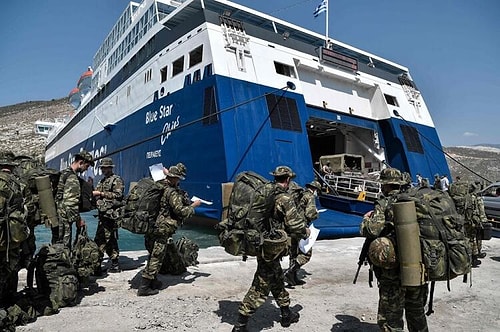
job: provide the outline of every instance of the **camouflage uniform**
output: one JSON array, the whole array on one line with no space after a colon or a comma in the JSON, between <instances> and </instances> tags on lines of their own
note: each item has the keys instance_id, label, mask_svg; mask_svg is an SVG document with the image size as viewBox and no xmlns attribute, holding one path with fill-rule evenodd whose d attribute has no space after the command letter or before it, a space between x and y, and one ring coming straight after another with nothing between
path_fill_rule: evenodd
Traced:
<instances>
[{"instance_id":1,"label":"camouflage uniform","mask_svg":"<svg viewBox=\"0 0 500 332\"><path fill-rule=\"evenodd\" d=\"M484 205L482 197L472 192L472 216L469 218L466 217L465 230L466 234L469 238L472 251L473 261L473 266L477 266L480 262L477 261L478 258L483 258L486 256L481 252L482 246L481 231L483 223L488 222L484 209Z\"/></svg>"},{"instance_id":2,"label":"camouflage uniform","mask_svg":"<svg viewBox=\"0 0 500 332\"><path fill-rule=\"evenodd\" d=\"M117 221L117 208L119 208L123 199L124 191L124 183L121 177L111 172L101 179L97 185L95 190L99 192L100 199L97 201L99 222L96 230L95 241L100 250L100 257L101 263L105 253L110 257L112 264L110 272L119 272L118 260L119 254L117 235L118 226ZM102 158L100 167L114 167L111 158Z\"/></svg>"},{"instance_id":3,"label":"camouflage uniform","mask_svg":"<svg viewBox=\"0 0 500 332\"><path fill-rule=\"evenodd\" d=\"M377 278L379 290L379 297L377 323L382 331L403 331L403 312L405 314L409 331L428 331L427 323L424 308L427 299L428 289L428 284L414 287L402 287L401 284L399 266L395 268L385 268L373 266L373 269ZM393 189L385 193L386 195L377 201L371 215L365 215L360 227L360 234L368 238L378 238L382 233L387 237L393 239L392 243L395 243L395 236L391 206L395 199L395 195L400 192L399 185L405 185L405 180L397 181L398 177L402 179L401 174L398 170L389 168L382 171L381 176L381 184L386 184L397 185Z\"/></svg>"},{"instance_id":4,"label":"camouflage uniform","mask_svg":"<svg viewBox=\"0 0 500 332\"><path fill-rule=\"evenodd\" d=\"M298 278L297 273L301 267L309 262L312 256L312 248L306 253L302 252L299 247L299 240L301 239L292 238L290 252L290 262L289 267L285 273L285 281L292 286L300 284L304 284L304 281ZM308 189L303 190L297 207L302 216L306 226L309 226L312 222L318 218L318 213L316 205L316 198L313 191L321 191L321 183L314 181L307 184L306 187Z\"/></svg>"},{"instance_id":5,"label":"camouflage uniform","mask_svg":"<svg viewBox=\"0 0 500 332\"><path fill-rule=\"evenodd\" d=\"M0 307L7 307L11 304L9 301L14 300L14 296L17 292L19 263L20 255L20 248L21 242L16 242L5 236L8 231L7 224L15 212L17 219L25 220L24 207L21 185L16 177L9 171L0 170L2 179L0 182L0 216L3 220L0 224L1 227L0 232ZM0 168L8 167L9 169L16 165L6 160L0 160ZM10 212L6 215L8 209Z\"/></svg>"},{"instance_id":6,"label":"camouflage uniform","mask_svg":"<svg viewBox=\"0 0 500 332\"><path fill-rule=\"evenodd\" d=\"M266 301L270 291L279 307L280 307L282 316L281 325L285 327L290 326L290 324L298 321L299 317L298 313L292 313L289 308L290 302L289 294L284 287L284 276L279 257L271 261L267 261L257 255L257 268L251 286L239 307L239 317L238 322L233 329L233 331L245 331L248 318ZM273 216L269 221L275 229L280 229L285 230L288 235L293 238L303 238L307 237L305 223L298 212L296 205L292 196L287 192L287 188L279 184L275 184L275 203ZM285 175L291 178L294 174L289 167L284 166L280 166L271 174L277 177Z\"/></svg>"},{"instance_id":7,"label":"camouflage uniform","mask_svg":"<svg viewBox=\"0 0 500 332\"><path fill-rule=\"evenodd\" d=\"M72 229L73 223L76 223L78 231L79 233L79 223L81 219L79 212L79 207L81 191L77 171L73 169L73 164L79 164L76 167L78 171L85 171L90 165L94 166L93 157L87 151L83 150L75 155L75 159L71 166L61 172L60 178L55 199L58 217L59 225L52 228L52 243L62 243L71 250L72 242ZM81 161L83 166L79 166Z\"/></svg>"},{"instance_id":8,"label":"camouflage uniform","mask_svg":"<svg viewBox=\"0 0 500 332\"><path fill-rule=\"evenodd\" d=\"M171 166L166 181L164 179L165 189L161 199L161 205L160 212L155 224L145 236L145 243L150 255L146 266L142 273L143 283L141 286L146 291L150 289L151 281L155 279L160 270L165 256L167 246L169 240L184 220L190 217L194 214L194 208L190 205L185 205L184 194L177 186L172 183L171 177L177 177L183 180L183 177L176 166ZM149 294L141 294L141 287L138 293L140 295L153 295L153 293Z\"/></svg>"}]
</instances>

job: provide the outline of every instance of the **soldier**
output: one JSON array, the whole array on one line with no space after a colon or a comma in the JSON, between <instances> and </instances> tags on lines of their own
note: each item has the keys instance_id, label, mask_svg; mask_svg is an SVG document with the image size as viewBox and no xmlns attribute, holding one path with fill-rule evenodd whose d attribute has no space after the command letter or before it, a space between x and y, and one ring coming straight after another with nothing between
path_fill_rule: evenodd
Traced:
<instances>
[{"instance_id":1,"label":"soldier","mask_svg":"<svg viewBox=\"0 0 500 332\"><path fill-rule=\"evenodd\" d=\"M310 183L306 184L306 189L300 191L300 197L297 206L302 215L307 227L315 220L318 218L318 212L316 206L316 199L317 195L321 190L321 184L315 180ZM292 238L291 242L289 267L285 272L285 280L289 286L301 285L306 282L301 279L299 279L298 274L299 269L304 265L309 262L312 256L312 248L307 253L303 253L299 248L299 240Z\"/></svg>"},{"instance_id":2,"label":"soldier","mask_svg":"<svg viewBox=\"0 0 500 332\"><path fill-rule=\"evenodd\" d=\"M73 161L70 166L61 172L60 179L57 188L57 192L55 198L59 222L58 226L52 228L52 243L62 243L71 249L72 241L72 226L75 222L78 230L84 223L79 214L79 204L81 191L78 177L78 173L85 172L90 166L94 166L94 161L92 155L88 152L84 150L76 154Z\"/></svg>"},{"instance_id":3,"label":"soldier","mask_svg":"<svg viewBox=\"0 0 500 332\"><path fill-rule=\"evenodd\" d=\"M474 212L472 218L471 223L466 222L466 232L471 242L472 254L472 267L478 267L481 263L480 258L486 258L486 253L482 251L482 244L481 231L483 227L483 223L488 222L487 216L486 216L484 208L484 203L482 197L477 193L480 189L479 185L474 187L475 190L472 194L473 200Z\"/></svg>"},{"instance_id":4,"label":"soldier","mask_svg":"<svg viewBox=\"0 0 500 332\"><path fill-rule=\"evenodd\" d=\"M239 307L239 318L232 331L247 331L247 324L250 317L266 300L270 292L271 292L281 311L281 326L286 327L299 321L299 313L290 311L290 300L289 295L284 286L284 275L280 263L281 255L269 261L262 256L257 256L257 267L252 284ZM293 238L307 238L309 231L306 227L304 222L297 210L297 208L292 196L288 192L288 187L291 180L296 175L288 166L279 166L270 174L274 176L273 186L275 187L275 204L272 217L266 222L275 226L275 228L285 230L287 234Z\"/></svg>"},{"instance_id":5,"label":"soldier","mask_svg":"<svg viewBox=\"0 0 500 332\"><path fill-rule=\"evenodd\" d=\"M145 236L145 241L146 247L150 253L147 265L142 272L142 277L141 284L138 290L138 296L146 296L158 294L158 289L161 288L161 283L156 278L161 268L164 258L168 242L171 238L179 226L188 218L194 214L194 208L201 204L201 200L197 200L188 205L184 202L183 195L178 189L179 182L185 178L176 166L171 166L166 174L166 179L164 180L165 189L161 199L161 203L160 212L155 224L148 231Z\"/></svg>"},{"instance_id":6,"label":"soldier","mask_svg":"<svg viewBox=\"0 0 500 332\"><path fill-rule=\"evenodd\" d=\"M29 229L27 226L21 186L18 180L12 173L13 168L18 165L10 160L3 158L0 161L0 261L0 308L4 307L8 307L15 298L14 296L17 292L19 263L20 255L20 246L22 242L26 240L29 234Z\"/></svg>"},{"instance_id":7,"label":"soldier","mask_svg":"<svg viewBox=\"0 0 500 332\"><path fill-rule=\"evenodd\" d=\"M100 168L104 176L98 183L96 188L93 192L93 196L97 198L98 215L99 221L95 237L95 241L100 250L100 261L102 262L105 252L111 260L111 266L108 272L121 272L119 264L119 259L118 236L117 237L118 227L117 221L118 215L117 210L122 204L124 192L124 183L121 177L113 173L114 164L112 158L103 158L100 162ZM97 275L102 274L102 271L96 271Z\"/></svg>"},{"instance_id":8,"label":"soldier","mask_svg":"<svg viewBox=\"0 0 500 332\"><path fill-rule=\"evenodd\" d=\"M372 266L378 281L379 295L377 322L382 331L404 331L403 314L404 310L409 331L428 331L427 323L424 308L428 292L428 284L412 287L401 287L399 265L388 264L387 266ZM388 240L378 242L387 246L379 250L392 253L391 257L395 257L395 251L394 247L395 239L394 225L392 221L392 215L391 206L402 185L406 183L403 179L400 171L393 168L388 168L381 171L380 179L383 196L376 202L374 211L367 213L364 217L360 227L361 235L373 240L383 235Z\"/></svg>"}]
</instances>

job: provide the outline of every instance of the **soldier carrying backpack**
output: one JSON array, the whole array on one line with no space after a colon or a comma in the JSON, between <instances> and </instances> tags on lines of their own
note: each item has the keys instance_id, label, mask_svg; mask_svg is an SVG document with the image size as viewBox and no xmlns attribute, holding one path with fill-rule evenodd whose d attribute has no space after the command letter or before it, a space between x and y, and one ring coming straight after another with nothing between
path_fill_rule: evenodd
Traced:
<instances>
[{"instance_id":1,"label":"soldier carrying backpack","mask_svg":"<svg viewBox=\"0 0 500 332\"><path fill-rule=\"evenodd\" d=\"M165 180L158 181L165 187L161 197L159 214L154 223L148 227L145 237L146 248L149 250L149 258L146 266L142 272L141 284L138 290L138 296L146 296L158 294L158 289L162 287L161 283L157 278L164 260L168 239L171 238L177 229L185 220L194 214L194 208L200 205L201 201L197 200L190 204L186 204L183 193L178 188L180 180L184 179L183 173L179 170L177 166L171 166L168 170Z\"/></svg>"},{"instance_id":2,"label":"soldier carrying backpack","mask_svg":"<svg viewBox=\"0 0 500 332\"><path fill-rule=\"evenodd\" d=\"M252 284L239 307L239 318L232 331L247 331L247 324L250 317L266 300L271 290L276 302L280 308L281 314L281 326L288 327L299 320L299 314L290 310L290 300L289 295L284 286L284 276L280 261L281 257L288 253L287 236L294 238L306 238L309 234L304 220L298 212L293 198L288 192L288 186L295 173L287 166L278 166L271 174L274 178L274 182L265 184L257 188L254 193L249 193L251 199L245 201L244 197L234 198L240 196L239 187L248 188L239 184L241 177L238 176L234 185L230 200L231 203L240 202L239 206L230 205L229 218L229 225L234 224L235 220L243 224L251 224L261 226L255 230L260 232L261 245L257 251L257 267Z\"/></svg>"},{"instance_id":3,"label":"soldier carrying backpack","mask_svg":"<svg viewBox=\"0 0 500 332\"><path fill-rule=\"evenodd\" d=\"M26 240L29 235L29 229L27 225L21 185L17 179L12 173L13 168L18 164L3 157L0 161L0 307L7 307L14 298L14 296L17 292L18 278L18 267L21 243Z\"/></svg>"}]
</instances>

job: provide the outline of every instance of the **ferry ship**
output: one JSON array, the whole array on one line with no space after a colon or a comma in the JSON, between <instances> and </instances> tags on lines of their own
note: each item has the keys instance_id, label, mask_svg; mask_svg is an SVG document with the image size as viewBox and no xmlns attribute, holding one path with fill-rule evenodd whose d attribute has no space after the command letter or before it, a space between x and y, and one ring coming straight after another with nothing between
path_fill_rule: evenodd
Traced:
<instances>
[{"instance_id":1,"label":"ferry ship","mask_svg":"<svg viewBox=\"0 0 500 332\"><path fill-rule=\"evenodd\" d=\"M381 194L375 175L389 165L416 177L417 173L430 180L435 173L450 174L433 121L422 95L406 67L365 51L247 7L224 0L145 0L140 3L130 2L95 54L91 68L85 73L88 85L77 101L78 106L71 119L49 135L46 150L46 163L57 170L67 167L74 155L82 149L90 151L95 158L112 157L116 165L115 172L123 177L127 185L149 175L149 166L160 163L167 166L182 162L187 166L187 178L181 185L186 191L213 203L196 208L196 215L207 221L221 220L232 182L240 171L251 170L266 176L278 165L288 165L297 173L296 182L303 185L317 177L326 185L318 200L319 218L315 223L324 238L356 236L362 215L373 208L373 202ZM328 162L337 165L331 175L320 174L320 168ZM101 175L98 160L94 170L97 181Z\"/></svg>"}]
</instances>

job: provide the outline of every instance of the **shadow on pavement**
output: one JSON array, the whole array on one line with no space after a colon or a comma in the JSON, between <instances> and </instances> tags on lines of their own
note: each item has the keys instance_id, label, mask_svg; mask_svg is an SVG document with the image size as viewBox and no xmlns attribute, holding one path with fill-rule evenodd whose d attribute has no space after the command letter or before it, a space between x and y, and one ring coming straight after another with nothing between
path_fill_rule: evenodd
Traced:
<instances>
[{"instance_id":1,"label":"shadow on pavement","mask_svg":"<svg viewBox=\"0 0 500 332\"><path fill-rule=\"evenodd\" d=\"M346 315L336 315L336 319L342 322L337 323L332 326L331 331L354 332L362 331L365 332L375 332L380 331L378 325L360 321L357 317Z\"/></svg>"}]
</instances>

